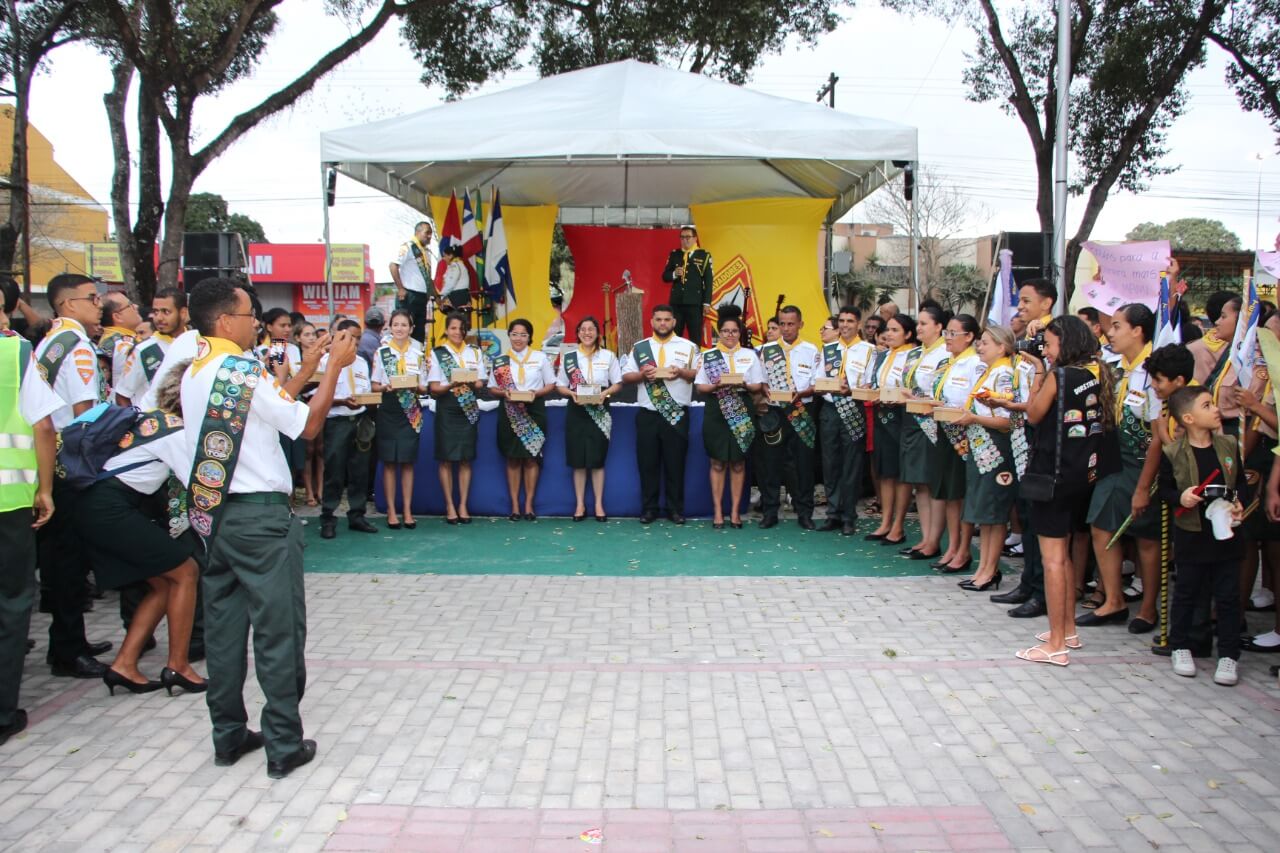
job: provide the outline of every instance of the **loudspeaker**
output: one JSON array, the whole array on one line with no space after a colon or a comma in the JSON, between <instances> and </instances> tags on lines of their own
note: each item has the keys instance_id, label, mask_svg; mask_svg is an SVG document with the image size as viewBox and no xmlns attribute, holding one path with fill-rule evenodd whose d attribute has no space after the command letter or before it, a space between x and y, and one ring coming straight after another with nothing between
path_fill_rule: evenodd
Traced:
<instances>
[{"instance_id":1,"label":"loudspeaker","mask_svg":"<svg viewBox=\"0 0 1280 853\"><path fill-rule=\"evenodd\" d=\"M184 234L182 272L184 289L188 290L201 280L215 277L242 278L246 261L241 255L239 234L220 232L197 232Z\"/></svg>"},{"instance_id":2,"label":"loudspeaker","mask_svg":"<svg viewBox=\"0 0 1280 853\"><path fill-rule=\"evenodd\" d=\"M1015 281L1019 285L1028 280L1043 277L1050 277L1052 260L1052 233L1034 232L1005 232L1005 245L1012 253L1012 268Z\"/></svg>"}]
</instances>

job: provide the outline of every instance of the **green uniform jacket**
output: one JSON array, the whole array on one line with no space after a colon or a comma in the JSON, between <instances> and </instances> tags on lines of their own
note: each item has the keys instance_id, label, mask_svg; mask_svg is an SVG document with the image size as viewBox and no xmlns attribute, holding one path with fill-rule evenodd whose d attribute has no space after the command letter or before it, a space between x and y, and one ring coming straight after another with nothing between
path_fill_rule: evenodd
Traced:
<instances>
[{"instance_id":1,"label":"green uniform jacket","mask_svg":"<svg viewBox=\"0 0 1280 853\"><path fill-rule=\"evenodd\" d=\"M689 255L689 259L683 280L675 278L675 271L684 261L684 253L678 249L671 252L662 275L663 281L673 283L669 302L673 305L710 305L712 297L714 272L712 258L705 249L695 248Z\"/></svg>"}]
</instances>

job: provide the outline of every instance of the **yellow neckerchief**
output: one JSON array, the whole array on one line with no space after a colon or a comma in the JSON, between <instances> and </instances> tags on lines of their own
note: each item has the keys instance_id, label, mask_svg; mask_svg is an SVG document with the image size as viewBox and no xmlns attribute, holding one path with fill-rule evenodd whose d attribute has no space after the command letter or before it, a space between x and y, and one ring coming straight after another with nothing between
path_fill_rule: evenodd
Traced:
<instances>
[{"instance_id":1,"label":"yellow neckerchief","mask_svg":"<svg viewBox=\"0 0 1280 853\"><path fill-rule=\"evenodd\" d=\"M924 346L920 357L912 366L910 370L903 380L903 385L910 390L916 372L921 362L929 355L939 348L945 341L944 336L940 335L934 343Z\"/></svg>"},{"instance_id":2,"label":"yellow neckerchief","mask_svg":"<svg viewBox=\"0 0 1280 853\"><path fill-rule=\"evenodd\" d=\"M784 338L780 336L777 342L784 354L784 360L789 384L794 381L791 370L791 363L790 356L791 350L803 343L798 336L794 344L787 344Z\"/></svg>"},{"instance_id":3,"label":"yellow neckerchief","mask_svg":"<svg viewBox=\"0 0 1280 853\"><path fill-rule=\"evenodd\" d=\"M508 356L511 362L517 366L517 385L522 385L525 380L525 366L529 363L534 351L532 348L527 346L525 352L524 360L518 359L515 349L508 349Z\"/></svg>"},{"instance_id":4,"label":"yellow neckerchief","mask_svg":"<svg viewBox=\"0 0 1280 853\"><path fill-rule=\"evenodd\" d=\"M1210 352L1215 354L1226 345L1230 342L1220 339L1215 328L1211 328L1203 334L1201 340Z\"/></svg>"},{"instance_id":5,"label":"yellow neckerchief","mask_svg":"<svg viewBox=\"0 0 1280 853\"><path fill-rule=\"evenodd\" d=\"M951 358L943 374L940 382L935 381L935 387L939 389L939 393L941 393L941 389L945 388L946 384L953 369L960 361L972 356L976 356L976 348L971 344L959 354Z\"/></svg>"},{"instance_id":6,"label":"yellow neckerchief","mask_svg":"<svg viewBox=\"0 0 1280 853\"><path fill-rule=\"evenodd\" d=\"M658 352L657 363L658 367L665 367L665 344L674 338L674 331L663 338L654 333L652 340L658 341Z\"/></svg>"},{"instance_id":7,"label":"yellow neckerchief","mask_svg":"<svg viewBox=\"0 0 1280 853\"><path fill-rule=\"evenodd\" d=\"M45 337L46 340L58 333L65 330L67 326L73 327L73 331L78 331L83 337L88 338L87 332L83 325L71 318L63 317L59 317L54 320L49 331Z\"/></svg>"},{"instance_id":8,"label":"yellow neckerchief","mask_svg":"<svg viewBox=\"0 0 1280 853\"><path fill-rule=\"evenodd\" d=\"M452 352L457 356L458 366L462 368L466 367L463 357L468 347L464 340L462 345L455 348L451 341L446 337L443 342L446 348Z\"/></svg>"},{"instance_id":9,"label":"yellow neckerchief","mask_svg":"<svg viewBox=\"0 0 1280 853\"><path fill-rule=\"evenodd\" d=\"M151 338L166 343L172 343L173 337L164 333L154 332Z\"/></svg>"},{"instance_id":10,"label":"yellow neckerchief","mask_svg":"<svg viewBox=\"0 0 1280 853\"><path fill-rule=\"evenodd\" d=\"M1145 363L1146 359L1150 357L1152 350L1152 343L1147 342L1136 358L1131 361L1122 356L1121 363L1123 374L1116 392L1115 408L1116 424L1122 423L1125 402L1129 389L1131 374L1134 368Z\"/></svg>"},{"instance_id":11,"label":"yellow neckerchief","mask_svg":"<svg viewBox=\"0 0 1280 853\"><path fill-rule=\"evenodd\" d=\"M397 354L397 358L396 371L397 375L404 375L406 368L406 357L412 342L412 338L406 337L403 347L399 346L394 338L389 339L386 345Z\"/></svg>"},{"instance_id":12,"label":"yellow neckerchief","mask_svg":"<svg viewBox=\"0 0 1280 853\"><path fill-rule=\"evenodd\" d=\"M108 326L103 329L100 338L108 336L109 333L118 333L123 338L133 341L136 337L136 332L122 327L112 326Z\"/></svg>"},{"instance_id":13,"label":"yellow neckerchief","mask_svg":"<svg viewBox=\"0 0 1280 853\"><path fill-rule=\"evenodd\" d=\"M982 375L971 389L966 399L964 409L970 410L978 392L981 390L983 385L996 369L1003 366L1009 366L1012 370L1012 359L1007 356L1003 356L986 367Z\"/></svg>"},{"instance_id":14,"label":"yellow neckerchief","mask_svg":"<svg viewBox=\"0 0 1280 853\"><path fill-rule=\"evenodd\" d=\"M899 354L907 352L916 347L917 343L907 343L891 349L887 353L878 378L878 387L884 388L884 384L892 370L892 366Z\"/></svg>"},{"instance_id":15,"label":"yellow neckerchief","mask_svg":"<svg viewBox=\"0 0 1280 853\"><path fill-rule=\"evenodd\" d=\"M243 356L245 350L236 343L225 338L200 336L197 341L197 356L192 365L192 376L217 357L230 355ZM207 350L202 355L200 350Z\"/></svg>"},{"instance_id":16,"label":"yellow neckerchief","mask_svg":"<svg viewBox=\"0 0 1280 853\"><path fill-rule=\"evenodd\" d=\"M1215 406L1218 405L1220 392L1223 385L1229 372L1234 373L1234 365L1228 362L1219 373L1211 388L1212 400Z\"/></svg>"},{"instance_id":17,"label":"yellow neckerchief","mask_svg":"<svg viewBox=\"0 0 1280 853\"><path fill-rule=\"evenodd\" d=\"M731 372L734 372L734 355L738 352L742 350L741 344L731 349L724 346L722 343L718 342L715 348L724 354L727 358L727 362Z\"/></svg>"},{"instance_id":18,"label":"yellow neckerchief","mask_svg":"<svg viewBox=\"0 0 1280 853\"><path fill-rule=\"evenodd\" d=\"M584 367L583 363L585 355L585 369L584 373L587 384L593 384L593 357L599 350L598 346L592 347L588 353L580 343L577 348L579 365L580 370Z\"/></svg>"},{"instance_id":19,"label":"yellow neckerchief","mask_svg":"<svg viewBox=\"0 0 1280 853\"><path fill-rule=\"evenodd\" d=\"M411 238L413 243L417 246L421 254L421 264L425 267L429 261L429 254L427 248L415 235Z\"/></svg>"},{"instance_id":20,"label":"yellow neckerchief","mask_svg":"<svg viewBox=\"0 0 1280 853\"><path fill-rule=\"evenodd\" d=\"M853 347L862 342L860 334L855 333L854 337L849 342L845 342L843 338L837 338L838 342L844 347L841 356L840 370L838 376L845 376L847 368L847 361L849 353Z\"/></svg>"}]
</instances>

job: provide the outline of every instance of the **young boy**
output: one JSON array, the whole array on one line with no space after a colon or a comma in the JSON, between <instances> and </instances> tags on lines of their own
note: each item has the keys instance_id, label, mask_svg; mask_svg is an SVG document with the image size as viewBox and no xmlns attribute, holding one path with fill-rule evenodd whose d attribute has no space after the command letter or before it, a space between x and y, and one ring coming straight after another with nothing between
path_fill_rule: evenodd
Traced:
<instances>
[{"instance_id":1,"label":"young boy","mask_svg":"<svg viewBox=\"0 0 1280 853\"><path fill-rule=\"evenodd\" d=\"M1241 463L1239 441L1235 436L1221 434L1222 417L1207 387L1191 386L1176 390L1169 399L1170 417L1183 428L1183 436L1164 446L1159 470L1158 497L1171 505L1173 513L1175 562L1177 575L1172 606L1170 643L1174 673L1193 678L1197 671L1191 649L1191 627L1202 586L1211 585L1216 608L1219 660L1213 681L1224 686L1236 685L1240 643L1239 569L1244 546L1239 536L1219 541L1204 513L1215 498L1202 492L1201 485L1226 486L1233 524L1239 524L1244 512L1236 489L1248 486L1243 477L1239 477Z\"/></svg>"},{"instance_id":2,"label":"young boy","mask_svg":"<svg viewBox=\"0 0 1280 853\"><path fill-rule=\"evenodd\" d=\"M321 537L329 540L336 536L336 512L345 486L349 504L347 513L349 530L373 534L378 529L365 518L371 443L359 441L360 422L366 410L351 398L356 394L368 393L371 389L369 367L363 359L357 358L351 366L342 369L336 384L332 406L326 418L324 429L324 479L322 496ZM361 334L359 323L346 318L335 325L336 334L358 340ZM327 355L319 366L322 372L327 369Z\"/></svg>"}]
</instances>

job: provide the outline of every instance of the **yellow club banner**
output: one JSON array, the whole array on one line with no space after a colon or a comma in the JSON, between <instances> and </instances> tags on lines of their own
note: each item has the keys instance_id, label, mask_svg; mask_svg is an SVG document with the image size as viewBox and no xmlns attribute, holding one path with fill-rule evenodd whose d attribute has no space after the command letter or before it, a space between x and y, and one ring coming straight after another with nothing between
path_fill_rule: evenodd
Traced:
<instances>
[{"instance_id":1,"label":"yellow club banner","mask_svg":"<svg viewBox=\"0 0 1280 853\"><path fill-rule=\"evenodd\" d=\"M714 306L728 301L743 306L757 341L767 318L773 315L778 298L801 309L805 323L802 338L817 343L818 330L829 311L822 289L819 253L819 231L833 200L829 199L766 198L690 206L690 213L698 231L700 244L711 253L716 265Z\"/></svg>"},{"instance_id":2,"label":"yellow club banner","mask_svg":"<svg viewBox=\"0 0 1280 853\"><path fill-rule=\"evenodd\" d=\"M502 215L508 249L508 257L516 295L516 306L508 316L513 319L518 316L530 321L535 326L535 340L540 340L557 315L550 301L550 260L553 232L558 212L558 205L518 206L502 203ZM438 237L446 219L450 198L430 196L431 211ZM475 212L487 228L490 214L488 195L486 191L483 212ZM461 217L461 200L459 196L459 221Z\"/></svg>"}]
</instances>

